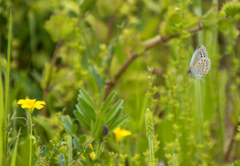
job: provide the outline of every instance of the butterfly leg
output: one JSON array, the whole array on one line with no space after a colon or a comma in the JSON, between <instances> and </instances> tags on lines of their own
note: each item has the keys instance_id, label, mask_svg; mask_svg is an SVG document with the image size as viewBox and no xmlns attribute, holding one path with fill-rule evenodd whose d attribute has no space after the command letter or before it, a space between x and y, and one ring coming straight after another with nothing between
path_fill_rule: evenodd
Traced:
<instances>
[{"instance_id":1,"label":"butterfly leg","mask_svg":"<svg viewBox=\"0 0 240 166\"><path fill-rule=\"evenodd\" d=\"M200 76L201 77L197 77L200 79L204 82L205 82L204 78Z\"/></svg>"}]
</instances>

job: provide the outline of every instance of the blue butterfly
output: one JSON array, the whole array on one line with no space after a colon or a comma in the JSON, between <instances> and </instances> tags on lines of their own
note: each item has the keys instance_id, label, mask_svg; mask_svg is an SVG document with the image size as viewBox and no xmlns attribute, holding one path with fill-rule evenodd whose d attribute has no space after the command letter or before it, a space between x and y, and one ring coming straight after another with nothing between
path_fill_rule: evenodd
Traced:
<instances>
[{"instance_id":1,"label":"blue butterfly","mask_svg":"<svg viewBox=\"0 0 240 166\"><path fill-rule=\"evenodd\" d=\"M195 51L192 57L190 64L190 70L186 73L194 78L196 77L200 79L204 82L206 82L205 81L202 76L206 75L210 69L210 59L208 57L207 51L203 45L200 45Z\"/></svg>"}]
</instances>

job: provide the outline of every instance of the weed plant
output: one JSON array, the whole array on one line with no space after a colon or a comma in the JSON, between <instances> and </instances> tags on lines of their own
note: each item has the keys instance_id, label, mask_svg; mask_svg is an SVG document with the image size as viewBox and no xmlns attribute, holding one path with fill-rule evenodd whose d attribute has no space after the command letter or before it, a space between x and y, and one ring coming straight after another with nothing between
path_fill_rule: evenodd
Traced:
<instances>
[{"instance_id":1,"label":"weed plant","mask_svg":"<svg viewBox=\"0 0 240 166\"><path fill-rule=\"evenodd\" d=\"M62 166L155 166L159 165L180 166L220 166L224 165L239 166L240 117L240 63L239 36L240 2L235 0L214 0L210 1L192 0L141 0L63 0L57 1L37 0L20 1L16 0L0 1L0 116L0 166L53 166L57 165ZM211 64L210 72L204 76L205 82L188 76L189 64L195 50L200 45L205 45Z\"/></svg>"}]
</instances>

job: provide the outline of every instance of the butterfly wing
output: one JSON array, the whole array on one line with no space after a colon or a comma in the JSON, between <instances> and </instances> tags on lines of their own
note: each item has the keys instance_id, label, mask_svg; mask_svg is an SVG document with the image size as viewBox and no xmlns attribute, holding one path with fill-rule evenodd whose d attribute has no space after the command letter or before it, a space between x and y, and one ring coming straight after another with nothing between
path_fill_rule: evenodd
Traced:
<instances>
[{"instance_id":1,"label":"butterfly wing","mask_svg":"<svg viewBox=\"0 0 240 166\"><path fill-rule=\"evenodd\" d=\"M197 61L196 62L192 67L192 71L191 69L193 75L200 78L201 80L200 76L201 77L207 74L210 69L210 59L207 57L203 58L205 57L201 58Z\"/></svg>"},{"instance_id":2,"label":"butterfly wing","mask_svg":"<svg viewBox=\"0 0 240 166\"><path fill-rule=\"evenodd\" d=\"M207 58L208 56L206 48L202 45L200 45L195 51L192 57L190 64L190 71L194 65L198 62L200 58Z\"/></svg>"}]
</instances>

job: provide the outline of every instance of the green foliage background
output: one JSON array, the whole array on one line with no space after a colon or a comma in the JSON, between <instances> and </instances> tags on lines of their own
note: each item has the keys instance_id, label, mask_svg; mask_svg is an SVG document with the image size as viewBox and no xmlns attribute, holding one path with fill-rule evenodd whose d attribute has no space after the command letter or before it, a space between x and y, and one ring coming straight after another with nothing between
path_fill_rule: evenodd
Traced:
<instances>
[{"instance_id":1,"label":"green foliage background","mask_svg":"<svg viewBox=\"0 0 240 166\"><path fill-rule=\"evenodd\" d=\"M240 82L239 29L240 7L239 1L214 0L210 1L190 0L91 0L87 1L69 0L10 0L0 2L0 52L2 76L4 81L7 68L7 60L8 27L10 11L12 11L13 19L9 104L9 113L19 117L26 117L25 112L14 104L19 99L29 98L46 101L46 106L42 111L35 110L33 114L35 125L33 131L36 139L34 150L38 149L46 144L49 150L55 146L50 140L57 142L62 140L67 141L64 135L65 131L60 116L69 115L74 124L78 125L77 133L87 136L87 141L92 140L89 132L77 121L73 114L77 100L79 89L85 89L96 104L99 98L100 91L107 85L107 94L114 90L117 94L115 102L119 99L124 99L123 112L131 117L122 127L131 131L132 135L125 138L121 143L117 143L112 133L106 138L102 157L105 161L104 165L109 165L110 159L108 152L112 151L123 155L116 158L112 163L119 165L126 163L131 166L138 165L147 165L148 159L148 145L144 121L145 110L149 107L154 114L155 146L157 161L170 165L224 165L232 163L239 158L239 145L240 136L237 132L238 118L240 114ZM192 78L186 74L192 56L195 50L200 44L206 47L211 64L210 72L204 77L206 83ZM28 131L24 120L15 120L11 138L15 138L18 132L17 128L22 127L20 137L27 138L18 145L18 155L16 159L16 165L28 165L28 148L27 140ZM62 146L59 150L59 154L64 154L67 159L67 146ZM156 80L150 85L148 79L156 74ZM152 87L157 87L156 93L149 95ZM148 72L149 65L153 68L153 72ZM153 100L157 107L150 107ZM175 66L185 68L177 70ZM6 160L10 163L11 156ZM57 157L54 163L58 165Z\"/></svg>"}]
</instances>

